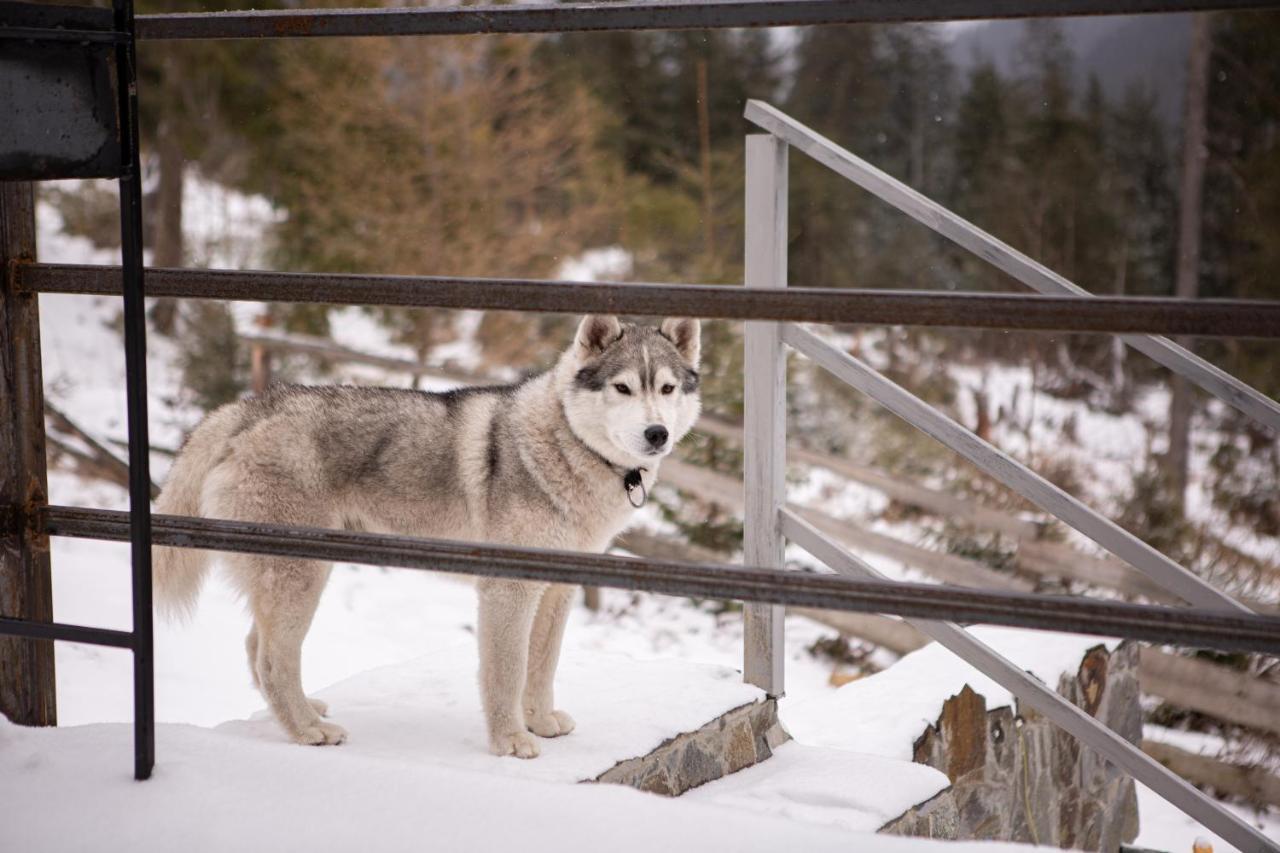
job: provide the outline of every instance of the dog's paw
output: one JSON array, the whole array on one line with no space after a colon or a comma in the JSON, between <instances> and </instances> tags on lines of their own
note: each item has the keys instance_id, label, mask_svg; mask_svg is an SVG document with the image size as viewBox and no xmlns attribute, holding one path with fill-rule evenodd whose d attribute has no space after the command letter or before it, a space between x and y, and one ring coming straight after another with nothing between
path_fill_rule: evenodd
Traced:
<instances>
[{"instance_id":1,"label":"dog's paw","mask_svg":"<svg viewBox=\"0 0 1280 853\"><path fill-rule=\"evenodd\" d=\"M512 755L524 759L531 759L539 756L540 750L535 739L527 732L516 732L514 733L491 736L490 743L490 749L493 754L500 756Z\"/></svg>"},{"instance_id":2,"label":"dog's paw","mask_svg":"<svg viewBox=\"0 0 1280 853\"><path fill-rule=\"evenodd\" d=\"M347 737L347 731L340 726L332 723L318 721L313 724L305 727L299 731L295 738L298 743L309 745L337 745L343 743Z\"/></svg>"},{"instance_id":3,"label":"dog's paw","mask_svg":"<svg viewBox=\"0 0 1280 853\"><path fill-rule=\"evenodd\" d=\"M323 717L328 716L329 707L327 702L322 700L308 697L307 701L317 714Z\"/></svg>"},{"instance_id":4,"label":"dog's paw","mask_svg":"<svg viewBox=\"0 0 1280 853\"><path fill-rule=\"evenodd\" d=\"M564 711L554 710L544 714L527 714L526 721L530 730L541 737L550 738L569 734L575 727L575 723L572 717Z\"/></svg>"}]
</instances>

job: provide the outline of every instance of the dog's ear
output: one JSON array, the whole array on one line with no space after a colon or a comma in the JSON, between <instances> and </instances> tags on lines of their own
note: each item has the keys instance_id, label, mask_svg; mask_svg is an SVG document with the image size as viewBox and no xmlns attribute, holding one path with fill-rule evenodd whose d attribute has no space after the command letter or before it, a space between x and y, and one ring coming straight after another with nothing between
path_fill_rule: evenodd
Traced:
<instances>
[{"instance_id":1,"label":"dog's ear","mask_svg":"<svg viewBox=\"0 0 1280 853\"><path fill-rule=\"evenodd\" d=\"M660 326L660 333L674 344L681 355L690 365L697 366L700 359L700 321L696 319L671 317L664 320Z\"/></svg>"},{"instance_id":2,"label":"dog's ear","mask_svg":"<svg viewBox=\"0 0 1280 853\"><path fill-rule=\"evenodd\" d=\"M582 320L577 331L576 342L588 357L601 353L622 335L621 324L616 316L608 315L586 315Z\"/></svg>"}]
</instances>

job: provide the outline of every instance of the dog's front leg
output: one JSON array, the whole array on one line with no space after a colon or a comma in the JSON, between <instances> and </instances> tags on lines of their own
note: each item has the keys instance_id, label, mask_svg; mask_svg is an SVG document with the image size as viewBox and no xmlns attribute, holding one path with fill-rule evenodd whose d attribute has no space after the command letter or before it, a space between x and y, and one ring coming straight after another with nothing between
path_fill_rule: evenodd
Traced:
<instances>
[{"instance_id":1,"label":"dog's front leg","mask_svg":"<svg viewBox=\"0 0 1280 853\"><path fill-rule=\"evenodd\" d=\"M525 685L531 628L544 585L503 579L483 579L478 582L479 606L478 633L480 666L479 675L482 703L486 717L491 751L498 755L515 755L521 758L533 758L539 754L538 744L528 730L522 705L522 697Z\"/></svg>"},{"instance_id":2,"label":"dog's front leg","mask_svg":"<svg viewBox=\"0 0 1280 853\"><path fill-rule=\"evenodd\" d=\"M554 708L554 679L564 631L577 587L558 584L546 588L537 609L530 636L527 680L524 689L524 707L528 728L539 736L552 737L568 734L574 729L575 723L570 715Z\"/></svg>"}]
</instances>

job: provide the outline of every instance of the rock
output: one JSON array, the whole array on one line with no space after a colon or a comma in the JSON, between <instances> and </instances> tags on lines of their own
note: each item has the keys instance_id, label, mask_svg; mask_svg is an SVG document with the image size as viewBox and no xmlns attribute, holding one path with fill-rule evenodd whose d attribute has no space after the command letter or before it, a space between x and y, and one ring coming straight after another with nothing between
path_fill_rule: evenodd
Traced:
<instances>
[{"instance_id":1,"label":"rock","mask_svg":"<svg viewBox=\"0 0 1280 853\"><path fill-rule=\"evenodd\" d=\"M946 773L952 785L929 801L911 809L880 828L884 833L943 839L973 839L1014 841L1111 853L1136 837L1138 828L1136 792L1132 780L1033 710L1025 707L987 709L985 699L968 687L946 701L936 724L928 727L914 744L914 759ZM1057 692L1137 745L1141 738L1141 710L1138 703L1137 646L1126 642L1110 653L1101 645L1088 651L1076 673L1062 675Z\"/></svg>"},{"instance_id":2,"label":"rock","mask_svg":"<svg viewBox=\"0 0 1280 853\"><path fill-rule=\"evenodd\" d=\"M789 739L778 720L775 700L767 699L733 709L694 732L679 735L667 741L648 754L621 762L592 781L621 784L666 796L678 796L686 791L753 765L770 757L774 748Z\"/></svg>"}]
</instances>

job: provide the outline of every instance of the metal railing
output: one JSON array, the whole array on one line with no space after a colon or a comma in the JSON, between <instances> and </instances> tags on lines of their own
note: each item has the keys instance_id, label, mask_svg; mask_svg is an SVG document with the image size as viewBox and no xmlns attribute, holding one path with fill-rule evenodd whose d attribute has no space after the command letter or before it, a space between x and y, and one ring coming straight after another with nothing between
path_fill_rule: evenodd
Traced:
<instances>
[{"instance_id":1,"label":"metal railing","mask_svg":"<svg viewBox=\"0 0 1280 853\"><path fill-rule=\"evenodd\" d=\"M744 534L748 563L782 569L785 543L790 540L842 576L885 580L880 573L787 507L785 492L786 440L786 347L793 348L848 385L854 387L1129 564L1164 589L1195 606L1212 611L1249 614L1250 610L867 365L799 325L748 322L745 338L744 478L746 486ZM879 170L787 115L760 101L748 101L745 117L769 132L746 137L746 285L776 292L787 292L787 221L788 149L793 146L1032 287L1087 296L1087 292ZM1242 849L1275 849L1274 842L1107 727L954 623L958 614L946 621L907 620L1188 815ZM1123 339L1270 427L1280 426L1280 405L1165 339L1127 336ZM773 696L783 693L783 611L780 607L756 604L746 607L746 675Z\"/></svg>"},{"instance_id":2,"label":"metal railing","mask_svg":"<svg viewBox=\"0 0 1280 853\"><path fill-rule=\"evenodd\" d=\"M160 516L150 516L136 89L133 52L136 39L259 38L696 28L1234 9L1280 4L1244 0L1043 0L1035 5L1007 0L720 0L691 2L523 5L455 8L333 9L143 16L134 21L131 0L113 0L123 142L127 156L121 179L123 258L122 268L37 264L30 185L0 186L0 258L6 266L0 305L0 362L15 402L0 428L0 452L15 451L14 489L4 488L0 584L12 574L48 586L48 535L131 542L134 624L130 633L54 623L47 599L28 609L35 617L0 617L0 634L36 641L67 640L133 649L135 664L135 776L147 779L154 761L150 547L156 544L619 587L748 601L744 675L775 695L782 690L782 605L807 606L906 616L1043 712L1244 850L1278 850L1275 845L1151 762L1097 723L945 620L1092 633L1185 645L1280 653L1280 618L1249 614L1136 540L1126 540L1086 513L1079 520L1179 594L1205 606L1186 609L888 582L786 509L782 478L785 450L783 354L788 343L822 354L803 330L776 322L867 323L1090 332L1280 337L1280 303L1091 297L1059 286L1066 296L914 293L785 288L786 137L795 127L748 139L747 287L630 284L147 269L147 294L173 297L721 317L747 321L747 568L628 558L241 522ZM130 481L130 513L48 506L44 471L37 293L124 294ZM1189 358L1173 358L1192 375L1266 421L1275 408ZM810 550L844 577L785 572L780 565L784 537ZM25 673L52 694L52 664ZM816 152L840 150L804 129ZM0 39L30 37L0 24Z\"/></svg>"}]
</instances>

